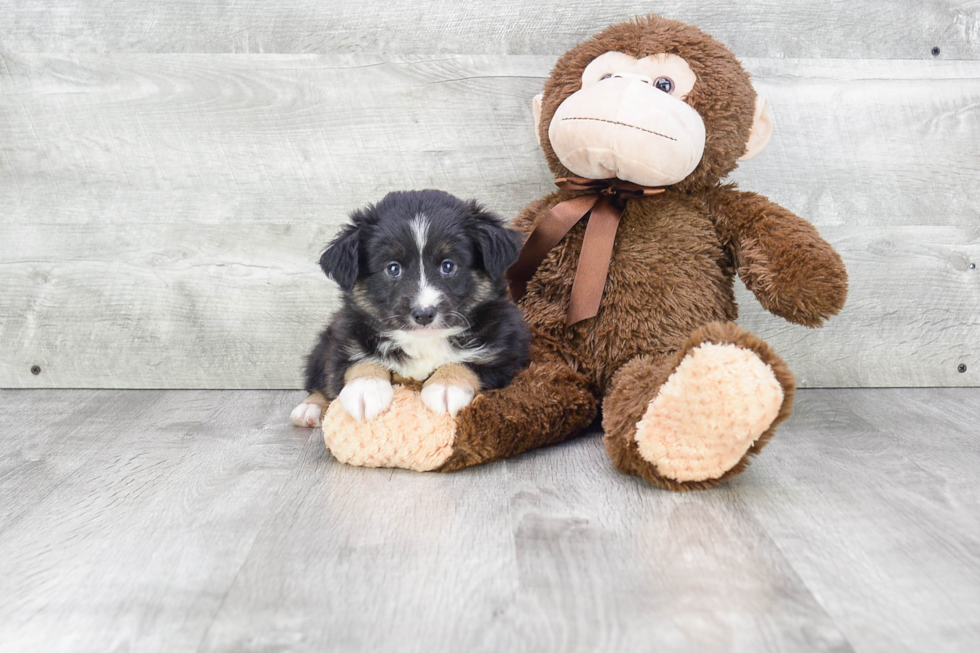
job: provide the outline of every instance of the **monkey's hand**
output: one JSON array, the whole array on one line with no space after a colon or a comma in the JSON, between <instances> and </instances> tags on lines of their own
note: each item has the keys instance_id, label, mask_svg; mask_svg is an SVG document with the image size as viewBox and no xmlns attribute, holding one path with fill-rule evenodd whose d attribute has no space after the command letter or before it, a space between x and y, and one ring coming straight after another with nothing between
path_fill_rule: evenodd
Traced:
<instances>
[{"instance_id":1,"label":"monkey's hand","mask_svg":"<svg viewBox=\"0 0 980 653\"><path fill-rule=\"evenodd\" d=\"M720 189L708 198L708 206L733 257L739 276L767 310L789 321L810 327L816 327L841 310L847 296L847 272L839 255L828 242L822 239L811 224L782 207L755 193L738 191L729 186Z\"/></svg>"}]
</instances>

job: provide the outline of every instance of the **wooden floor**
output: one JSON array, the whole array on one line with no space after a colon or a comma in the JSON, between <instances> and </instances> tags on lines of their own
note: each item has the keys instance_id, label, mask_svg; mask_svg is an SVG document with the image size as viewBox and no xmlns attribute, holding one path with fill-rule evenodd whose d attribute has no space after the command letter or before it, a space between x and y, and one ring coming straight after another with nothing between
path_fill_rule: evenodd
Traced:
<instances>
[{"instance_id":1,"label":"wooden floor","mask_svg":"<svg viewBox=\"0 0 980 653\"><path fill-rule=\"evenodd\" d=\"M722 488L688 495L664 492L613 471L596 436L473 470L446 475L352 468L330 459L317 432L288 426L288 413L300 392L0 391L0 651L112 651L612 651L980 651L980 389L939 390L801 390L795 415L750 470Z\"/></svg>"}]
</instances>

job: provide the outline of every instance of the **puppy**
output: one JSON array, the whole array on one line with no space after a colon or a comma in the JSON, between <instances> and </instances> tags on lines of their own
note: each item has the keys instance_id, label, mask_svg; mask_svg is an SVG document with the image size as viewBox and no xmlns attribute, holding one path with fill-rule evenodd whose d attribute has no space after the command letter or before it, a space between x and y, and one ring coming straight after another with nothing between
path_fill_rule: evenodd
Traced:
<instances>
[{"instance_id":1,"label":"puppy","mask_svg":"<svg viewBox=\"0 0 980 653\"><path fill-rule=\"evenodd\" d=\"M312 394L292 411L291 419L298 426L319 426L326 406L337 397L346 411L357 420L371 420L386 409L393 398L392 375L422 382L421 400L430 410L454 415L469 403L479 390L501 388L509 383L517 371L527 364L530 336L519 309L509 301L503 274L517 258L523 239L518 232L505 228L501 220L474 201L466 202L440 190L392 192L375 205L354 212L320 259L321 269L343 289L342 305L308 357L305 389Z\"/></svg>"}]
</instances>

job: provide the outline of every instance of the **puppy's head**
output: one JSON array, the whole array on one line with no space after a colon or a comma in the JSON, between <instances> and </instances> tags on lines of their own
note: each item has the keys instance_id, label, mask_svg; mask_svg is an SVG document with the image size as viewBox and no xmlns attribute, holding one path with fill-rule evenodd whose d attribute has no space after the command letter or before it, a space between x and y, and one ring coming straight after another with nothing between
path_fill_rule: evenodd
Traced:
<instances>
[{"instance_id":1,"label":"puppy's head","mask_svg":"<svg viewBox=\"0 0 980 653\"><path fill-rule=\"evenodd\" d=\"M377 320L383 329L435 334L446 330L469 327L469 313L476 305L504 295L503 273L516 259L523 241L520 234L503 226L502 220L473 201L465 202L441 190L392 192L375 205L353 212L350 225L345 226L320 259L320 264L325 273L348 292L354 305Z\"/></svg>"}]
</instances>

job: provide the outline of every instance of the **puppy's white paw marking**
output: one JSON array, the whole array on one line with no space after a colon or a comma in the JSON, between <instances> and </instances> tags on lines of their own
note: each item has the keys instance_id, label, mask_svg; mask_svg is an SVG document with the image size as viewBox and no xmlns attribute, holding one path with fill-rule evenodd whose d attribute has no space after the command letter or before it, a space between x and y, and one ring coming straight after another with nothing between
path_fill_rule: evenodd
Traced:
<instances>
[{"instance_id":1,"label":"puppy's white paw marking","mask_svg":"<svg viewBox=\"0 0 980 653\"><path fill-rule=\"evenodd\" d=\"M322 408L316 404L308 403L301 403L292 410L291 415L291 419L294 425L302 427L317 427L321 426Z\"/></svg>"},{"instance_id":2,"label":"puppy's white paw marking","mask_svg":"<svg viewBox=\"0 0 980 653\"><path fill-rule=\"evenodd\" d=\"M380 379L356 379L344 386L339 396L342 405L348 413L358 421L372 419L387 409L393 399L393 389L389 381Z\"/></svg>"},{"instance_id":3,"label":"puppy's white paw marking","mask_svg":"<svg viewBox=\"0 0 980 653\"><path fill-rule=\"evenodd\" d=\"M463 408L471 403L476 392L470 387L433 383L424 387L421 392L421 398L424 404L432 411L441 414L448 413L454 416Z\"/></svg>"}]
</instances>

